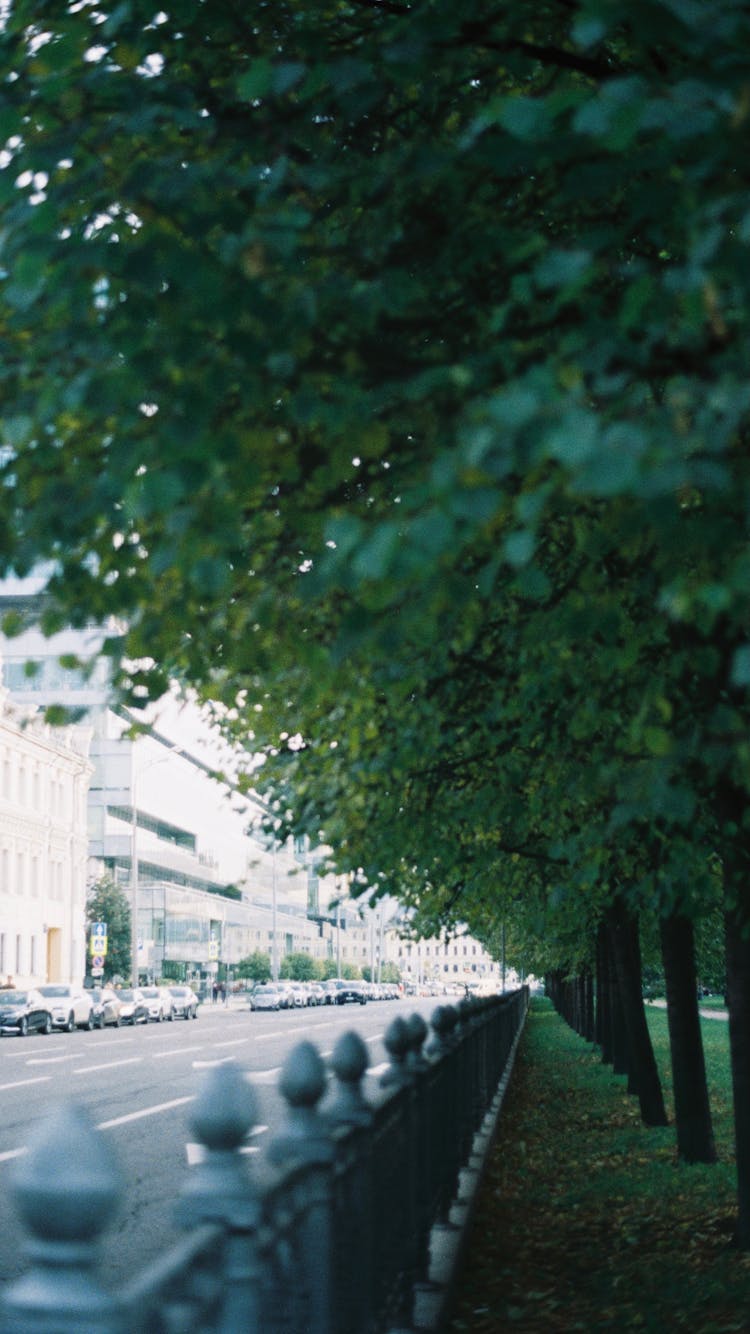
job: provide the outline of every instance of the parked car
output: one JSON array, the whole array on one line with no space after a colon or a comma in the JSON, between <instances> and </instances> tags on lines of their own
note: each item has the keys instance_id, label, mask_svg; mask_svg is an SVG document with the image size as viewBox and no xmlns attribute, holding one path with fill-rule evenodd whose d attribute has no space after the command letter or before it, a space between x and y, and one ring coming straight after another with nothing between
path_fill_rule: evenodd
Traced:
<instances>
[{"instance_id":1,"label":"parked car","mask_svg":"<svg viewBox=\"0 0 750 1334\"><path fill-rule=\"evenodd\" d=\"M292 1007L297 1008L305 1008L308 1002L306 990L300 985L293 985L289 988L289 992L292 1002Z\"/></svg>"},{"instance_id":2,"label":"parked car","mask_svg":"<svg viewBox=\"0 0 750 1334\"><path fill-rule=\"evenodd\" d=\"M316 1006L324 1004L325 998L325 992L323 986L317 982L307 983L307 1006Z\"/></svg>"},{"instance_id":3,"label":"parked car","mask_svg":"<svg viewBox=\"0 0 750 1334\"><path fill-rule=\"evenodd\" d=\"M250 998L250 1005L252 1010L272 1010L277 1011L285 1006L281 990L272 984L262 984L255 988Z\"/></svg>"},{"instance_id":4,"label":"parked car","mask_svg":"<svg viewBox=\"0 0 750 1334\"><path fill-rule=\"evenodd\" d=\"M74 985L58 983L40 985L39 990L50 1012L53 1027L72 1032L77 1026L89 1030L94 1028L93 1001L90 992Z\"/></svg>"},{"instance_id":5,"label":"parked car","mask_svg":"<svg viewBox=\"0 0 750 1334\"><path fill-rule=\"evenodd\" d=\"M182 1017L187 1020L196 1019L198 1014L199 998L190 986L184 985L172 985L167 988L172 999L173 1010L172 1008L173 1017Z\"/></svg>"},{"instance_id":6,"label":"parked car","mask_svg":"<svg viewBox=\"0 0 750 1334\"><path fill-rule=\"evenodd\" d=\"M352 979L338 979L331 979L331 989L330 993L333 1003L340 1005L350 1002L355 1002L363 1005L367 1003L367 995L362 983Z\"/></svg>"},{"instance_id":7,"label":"parked car","mask_svg":"<svg viewBox=\"0 0 750 1334\"><path fill-rule=\"evenodd\" d=\"M174 1016L173 998L168 988L157 986L146 986L141 989L141 995L146 1004L148 1012L148 1019L158 1023L166 1020L172 1020Z\"/></svg>"},{"instance_id":8,"label":"parked car","mask_svg":"<svg viewBox=\"0 0 750 1334\"><path fill-rule=\"evenodd\" d=\"M48 1034L52 1031L52 1017L45 1001L37 989L22 990L0 990L0 1033L14 1033L24 1037L29 1031L37 1031Z\"/></svg>"},{"instance_id":9,"label":"parked car","mask_svg":"<svg viewBox=\"0 0 750 1334\"><path fill-rule=\"evenodd\" d=\"M112 987L95 987L90 990L94 1008L93 1013L95 1027L102 1029L108 1025L119 1027L121 1023L121 1002Z\"/></svg>"},{"instance_id":10,"label":"parked car","mask_svg":"<svg viewBox=\"0 0 750 1334\"><path fill-rule=\"evenodd\" d=\"M141 994L140 989L134 988L120 988L115 992L121 1003L120 1014L121 1023L133 1026L137 1023L147 1023L149 1016L148 1007Z\"/></svg>"}]
</instances>

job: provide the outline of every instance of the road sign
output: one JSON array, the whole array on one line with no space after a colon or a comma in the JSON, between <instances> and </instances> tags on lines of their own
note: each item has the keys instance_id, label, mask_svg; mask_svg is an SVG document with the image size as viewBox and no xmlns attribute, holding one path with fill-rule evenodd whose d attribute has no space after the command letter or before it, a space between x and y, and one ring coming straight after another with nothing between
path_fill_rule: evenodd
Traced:
<instances>
[{"instance_id":1,"label":"road sign","mask_svg":"<svg viewBox=\"0 0 750 1334\"><path fill-rule=\"evenodd\" d=\"M91 976L96 977L101 977L104 971L103 967L99 966L92 966L91 971Z\"/></svg>"},{"instance_id":2,"label":"road sign","mask_svg":"<svg viewBox=\"0 0 750 1334\"><path fill-rule=\"evenodd\" d=\"M92 956L106 955L107 951L107 922L96 922L91 924L90 941L90 952Z\"/></svg>"},{"instance_id":3,"label":"road sign","mask_svg":"<svg viewBox=\"0 0 750 1334\"><path fill-rule=\"evenodd\" d=\"M101 955L95 955L92 959L92 973L96 970L102 970L104 963L104 957Z\"/></svg>"},{"instance_id":4,"label":"road sign","mask_svg":"<svg viewBox=\"0 0 750 1334\"><path fill-rule=\"evenodd\" d=\"M218 959L219 947L219 942L212 938L209 942L209 946L208 955L209 959Z\"/></svg>"}]
</instances>

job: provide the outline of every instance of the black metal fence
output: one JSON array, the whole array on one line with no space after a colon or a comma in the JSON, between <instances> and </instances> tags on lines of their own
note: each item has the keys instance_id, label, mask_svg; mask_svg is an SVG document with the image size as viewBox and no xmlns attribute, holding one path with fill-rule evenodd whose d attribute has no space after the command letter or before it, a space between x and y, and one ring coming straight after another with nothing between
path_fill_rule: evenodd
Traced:
<instances>
[{"instance_id":1,"label":"black metal fence","mask_svg":"<svg viewBox=\"0 0 750 1334\"><path fill-rule=\"evenodd\" d=\"M239 1152L256 1119L252 1082L231 1062L211 1071L195 1103L192 1125L206 1152L198 1165L190 1168L176 1208L185 1235L123 1290L109 1293L97 1278L98 1239L115 1209L123 1188L106 1142L79 1109L63 1106L43 1127L16 1168L13 1185L17 1206L29 1233L27 1273L6 1287L0 1300L1 1334L293 1334L378 1334L412 1327L415 1290L428 1283L436 1231L456 1227L451 1219L462 1178L522 1028L528 1004L526 988L508 995L437 1007L428 1027L419 1015L393 1019L384 1038L391 1062L372 1099L362 1093L369 1054L355 1031L341 1036L330 1060L331 1077L316 1047L305 1041L292 1050L279 1079L287 1118L266 1152L251 1161Z\"/></svg>"}]
</instances>

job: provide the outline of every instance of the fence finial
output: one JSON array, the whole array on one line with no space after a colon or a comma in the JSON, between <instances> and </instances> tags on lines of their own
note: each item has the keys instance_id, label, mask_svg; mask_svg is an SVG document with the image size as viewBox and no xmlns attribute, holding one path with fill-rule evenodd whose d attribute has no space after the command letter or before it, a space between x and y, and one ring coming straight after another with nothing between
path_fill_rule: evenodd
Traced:
<instances>
[{"instance_id":1,"label":"fence finial","mask_svg":"<svg viewBox=\"0 0 750 1334\"><path fill-rule=\"evenodd\" d=\"M250 1194L244 1162L238 1153L256 1119L256 1095L234 1060L212 1068L204 1081L191 1115L191 1125L207 1152L203 1161L193 1168L182 1191L177 1218L186 1223L218 1221L241 1227L249 1226L254 1221L257 1208Z\"/></svg>"},{"instance_id":2,"label":"fence finial","mask_svg":"<svg viewBox=\"0 0 750 1334\"><path fill-rule=\"evenodd\" d=\"M407 1020L407 1026L409 1038L409 1047L407 1059L411 1069L423 1069L427 1064L423 1051L424 1044L428 1034L427 1024L418 1012L413 1012Z\"/></svg>"},{"instance_id":3,"label":"fence finial","mask_svg":"<svg viewBox=\"0 0 750 1334\"><path fill-rule=\"evenodd\" d=\"M362 1038L355 1031L347 1031L337 1040L330 1063L337 1080L336 1091L332 1100L326 1109L329 1118L335 1123L362 1126L369 1126L373 1119L373 1112L365 1100L362 1090L362 1080L369 1064L369 1055L367 1047Z\"/></svg>"},{"instance_id":4,"label":"fence finial","mask_svg":"<svg viewBox=\"0 0 750 1334\"><path fill-rule=\"evenodd\" d=\"M381 1081L382 1085L401 1085L409 1083L412 1077L407 1067L407 1060L410 1043L409 1027L406 1020L399 1015L389 1024L384 1036L384 1044L389 1054L391 1061L390 1067L384 1074Z\"/></svg>"},{"instance_id":5,"label":"fence finial","mask_svg":"<svg viewBox=\"0 0 750 1334\"><path fill-rule=\"evenodd\" d=\"M121 1197L121 1178L109 1145L82 1108L67 1104L56 1109L30 1137L27 1154L19 1160L10 1185L19 1211L34 1239L26 1245L32 1262L30 1270L5 1290L0 1327L21 1334L42 1329L54 1330L56 1334L80 1334L81 1329L96 1329L103 1334L116 1334L124 1328L118 1304L102 1289L95 1276L100 1235L114 1216Z\"/></svg>"},{"instance_id":6,"label":"fence finial","mask_svg":"<svg viewBox=\"0 0 750 1334\"><path fill-rule=\"evenodd\" d=\"M317 1110L327 1084L325 1065L316 1047L310 1041L303 1041L295 1046L286 1058L279 1080L279 1088L287 1104L288 1113L284 1131L270 1144L269 1153L272 1161L279 1162L295 1156L308 1161L329 1161L332 1155L327 1125L323 1124Z\"/></svg>"}]
</instances>

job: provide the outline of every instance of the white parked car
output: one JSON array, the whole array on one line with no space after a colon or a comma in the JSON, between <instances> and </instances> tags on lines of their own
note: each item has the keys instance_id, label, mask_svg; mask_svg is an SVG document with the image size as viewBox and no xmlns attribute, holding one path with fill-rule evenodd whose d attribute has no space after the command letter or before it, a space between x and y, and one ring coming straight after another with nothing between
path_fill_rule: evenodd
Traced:
<instances>
[{"instance_id":1,"label":"white parked car","mask_svg":"<svg viewBox=\"0 0 750 1334\"><path fill-rule=\"evenodd\" d=\"M53 1027L71 1032L77 1027L93 1029L95 1020L94 1013L94 1002L92 996L81 987L59 983L42 984L38 989L49 1009Z\"/></svg>"},{"instance_id":2,"label":"white parked car","mask_svg":"<svg viewBox=\"0 0 750 1334\"><path fill-rule=\"evenodd\" d=\"M159 986L145 986L140 989L142 998L145 1002L148 1009L148 1017L150 1021L160 1022L174 1019L174 1007L173 998L168 988Z\"/></svg>"}]
</instances>

